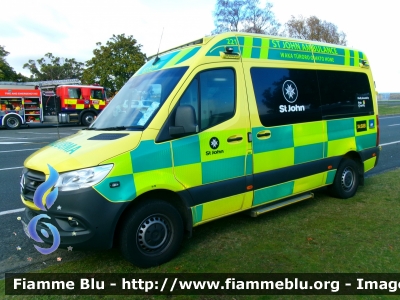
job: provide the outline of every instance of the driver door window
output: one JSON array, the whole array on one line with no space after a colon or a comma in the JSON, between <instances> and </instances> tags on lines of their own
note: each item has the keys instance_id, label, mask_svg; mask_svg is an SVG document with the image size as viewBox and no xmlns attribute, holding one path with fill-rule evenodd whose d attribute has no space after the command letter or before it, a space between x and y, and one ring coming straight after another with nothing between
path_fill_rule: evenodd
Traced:
<instances>
[{"instance_id":1,"label":"driver door window","mask_svg":"<svg viewBox=\"0 0 400 300\"><path fill-rule=\"evenodd\" d=\"M205 71L196 76L186 90L179 101L179 105L189 105L193 107L196 113L197 123L200 119L199 129L202 131L217 125L233 117L235 110L235 77L233 69L216 69L214 70Z\"/></svg>"}]
</instances>

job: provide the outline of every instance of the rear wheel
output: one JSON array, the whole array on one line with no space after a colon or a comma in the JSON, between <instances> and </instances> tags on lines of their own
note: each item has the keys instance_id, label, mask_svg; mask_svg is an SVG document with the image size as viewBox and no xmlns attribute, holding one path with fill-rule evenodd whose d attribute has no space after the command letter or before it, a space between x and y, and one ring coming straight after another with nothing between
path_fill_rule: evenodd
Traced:
<instances>
[{"instance_id":1,"label":"rear wheel","mask_svg":"<svg viewBox=\"0 0 400 300\"><path fill-rule=\"evenodd\" d=\"M169 203L159 200L149 200L133 210L126 217L123 222L120 237L120 248L123 255L126 259L135 265L146 268L162 264L173 258L179 250L183 237L183 223L182 218L177 209Z\"/></svg>"},{"instance_id":2,"label":"rear wheel","mask_svg":"<svg viewBox=\"0 0 400 300\"><path fill-rule=\"evenodd\" d=\"M83 126L88 126L93 122L95 118L95 114L92 112L88 112L84 113L81 119L81 122Z\"/></svg>"},{"instance_id":3,"label":"rear wheel","mask_svg":"<svg viewBox=\"0 0 400 300\"><path fill-rule=\"evenodd\" d=\"M21 124L21 120L18 116L14 115L8 115L10 116L6 116L4 122L5 126L9 129L16 129L20 128Z\"/></svg>"},{"instance_id":4,"label":"rear wheel","mask_svg":"<svg viewBox=\"0 0 400 300\"><path fill-rule=\"evenodd\" d=\"M359 177L358 164L354 160L345 158L342 162L337 170L335 178L331 188L333 195L339 198L346 199L354 196L358 188L359 182Z\"/></svg>"}]
</instances>

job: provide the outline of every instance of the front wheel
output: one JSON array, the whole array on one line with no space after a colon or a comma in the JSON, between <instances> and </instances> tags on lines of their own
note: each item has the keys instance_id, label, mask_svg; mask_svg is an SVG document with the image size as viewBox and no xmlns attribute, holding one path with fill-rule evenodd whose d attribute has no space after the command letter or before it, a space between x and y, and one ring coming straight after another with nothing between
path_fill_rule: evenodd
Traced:
<instances>
[{"instance_id":1,"label":"front wheel","mask_svg":"<svg viewBox=\"0 0 400 300\"><path fill-rule=\"evenodd\" d=\"M183 239L183 222L180 214L175 207L165 201L157 200L149 200L130 212L123 221L120 237L120 248L123 255L130 262L137 266L145 268L156 266L165 263L174 257L177 253Z\"/></svg>"},{"instance_id":2,"label":"front wheel","mask_svg":"<svg viewBox=\"0 0 400 300\"><path fill-rule=\"evenodd\" d=\"M88 126L93 122L95 118L95 114L92 112L88 112L84 113L82 117L81 122L83 126Z\"/></svg>"},{"instance_id":3,"label":"front wheel","mask_svg":"<svg viewBox=\"0 0 400 300\"><path fill-rule=\"evenodd\" d=\"M354 160L350 159L344 159L337 170L335 178L331 188L333 195L339 198L345 199L350 198L354 196L358 188L359 183L359 179L358 164Z\"/></svg>"},{"instance_id":4,"label":"front wheel","mask_svg":"<svg viewBox=\"0 0 400 300\"><path fill-rule=\"evenodd\" d=\"M21 120L18 116L14 115L8 115L10 116L6 116L4 122L5 126L9 129L16 129L20 128L21 124Z\"/></svg>"}]
</instances>

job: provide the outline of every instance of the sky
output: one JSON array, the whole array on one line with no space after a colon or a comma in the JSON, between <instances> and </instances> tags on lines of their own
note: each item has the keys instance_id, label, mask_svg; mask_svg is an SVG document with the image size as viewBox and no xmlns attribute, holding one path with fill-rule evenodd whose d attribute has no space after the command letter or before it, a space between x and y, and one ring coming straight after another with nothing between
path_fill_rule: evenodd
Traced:
<instances>
[{"instance_id":1,"label":"sky","mask_svg":"<svg viewBox=\"0 0 400 300\"><path fill-rule=\"evenodd\" d=\"M93 57L93 52L98 41L104 44L115 34L132 35L142 46L141 50L149 56L157 53L159 46L161 51L178 46L210 34L214 27L213 16L216 0L115 0L111 1L99 0L95 1L81 0L56 1L52 0L16 0L3 5L0 21L0 44L10 53L6 58L9 65L26 76L30 75L29 71L21 67L31 59L37 60L49 52L59 58L74 58L78 61L85 62ZM379 93L400 92L400 65L393 64L392 61L400 48L397 1L387 0L374 1L370 0L357 1L345 0L328 1L314 0L271 0L276 18L282 25L290 19L291 15L308 17L312 15L337 25L339 30L347 34L347 46L362 51L367 55Z\"/></svg>"}]
</instances>

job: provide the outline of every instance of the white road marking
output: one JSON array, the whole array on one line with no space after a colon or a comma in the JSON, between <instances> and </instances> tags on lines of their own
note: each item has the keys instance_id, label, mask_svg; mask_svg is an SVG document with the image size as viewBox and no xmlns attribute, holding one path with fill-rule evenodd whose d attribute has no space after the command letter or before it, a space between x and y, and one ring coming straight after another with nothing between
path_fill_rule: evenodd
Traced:
<instances>
[{"instance_id":1,"label":"white road marking","mask_svg":"<svg viewBox=\"0 0 400 300\"><path fill-rule=\"evenodd\" d=\"M70 135L70 133L50 133L45 132L41 133L29 133L29 134L44 135L59 135L57 134L62 135ZM25 132L16 132L22 134L27 133Z\"/></svg>"},{"instance_id":2,"label":"white road marking","mask_svg":"<svg viewBox=\"0 0 400 300\"><path fill-rule=\"evenodd\" d=\"M391 124L393 125L388 125L389 127L394 126L400 126L400 124Z\"/></svg>"},{"instance_id":3,"label":"white road marking","mask_svg":"<svg viewBox=\"0 0 400 300\"><path fill-rule=\"evenodd\" d=\"M1 153L13 152L22 151L31 151L40 149L42 148L32 148L34 149L29 149L15 150L1 151L0 152Z\"/></svg>"},{"instance_id":4,"label":"white road marking","mask_svg":"<svg viewBox=\"0 0 400 300\"><path fill-rule=\"evenodd\" d=\"M22 138L10 137L0 137L1 138L5 140L5 139L12 140L31 140L46 139L52 139L55 137L35 137L37 138L32 137L26 138L27 137Z\"/></svg>"},{"instance_id":5,"label":"white road marking","mask_svg":"<svg viewBox=\"0 0 400 300\"><path fill-rule=\"evenodd\" d=\"M31 142L0 142L0 145L5 145L18 144L22 144L33 143Z\"/></svg>"},{"instance_id":6,"label":"white road marking","mask_svg":"<svg viewBox=\"0 0 400 300\"><path fill-rule=\"evenodd\" d=\"M0 169L0 171L6 170L19 169L23 168L23 166L19 167L7 168Z\"/></svg>"},{"instance_id":7,"label":"white road marking","mask_svg":"<svg viewBox=\"0 0 400 300\"><path fill-rule=\"evenodd\" d=\"M393 144L400 143L400 141L396 141L392 142L383 144L380 144L380 146L384 146Z\"/></svg>"},{"instance_id":8,"label":"white road marking","mask_svg":"<svg viewBox=\"0 0 400 300\"><path fill-rule=\"evenodd\" d=\"M19 208L21 209L16 209L5 211L0 212L0 215L12 214L13 213L21 212L25 210L25 208Z\"/></svg>"},{"instance_id":9,"label":"white road marking","mask_svg":"<svg viewBox=\"0 0 400 300\"><path fill-rule=\"evenodd\" d=\"M391 116L389 117L379 117L379 120L386 119L396 118L400 118L400 116Z\"/></svg>"}]
</instances>

